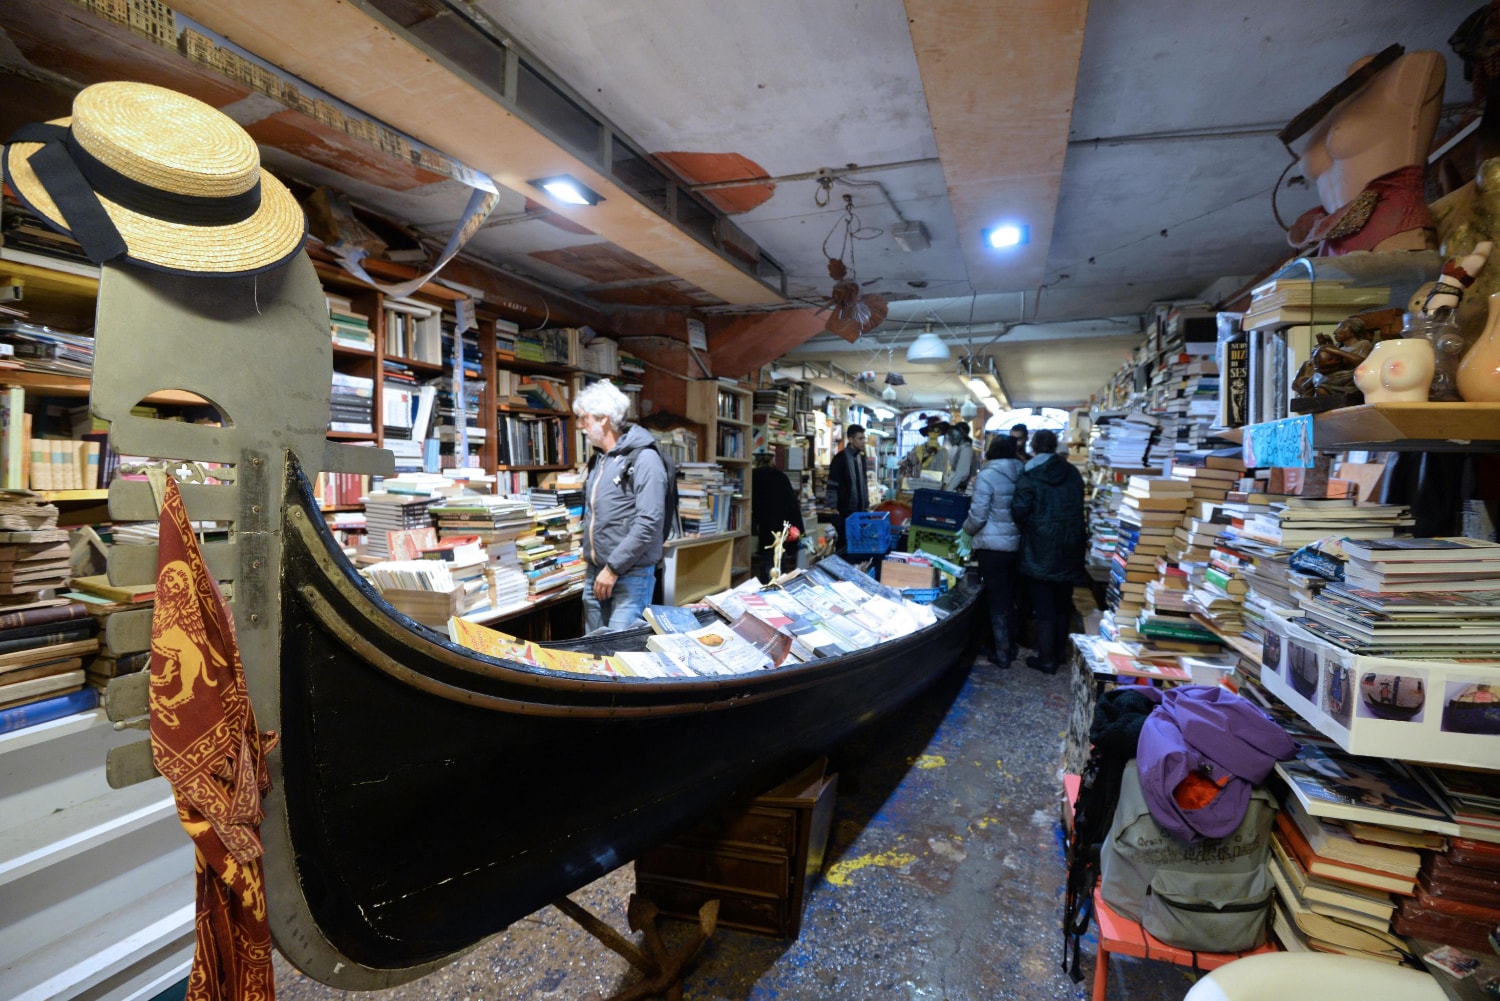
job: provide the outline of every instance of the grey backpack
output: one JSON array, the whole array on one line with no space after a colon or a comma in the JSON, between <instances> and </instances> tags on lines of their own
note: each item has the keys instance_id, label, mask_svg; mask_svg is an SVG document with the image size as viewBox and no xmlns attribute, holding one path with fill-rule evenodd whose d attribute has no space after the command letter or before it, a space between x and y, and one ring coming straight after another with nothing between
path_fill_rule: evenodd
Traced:
<instances>
[{"instance_id":1,"label":"grey backpack","mask_svg":"<svg viewBox=\"0 0 1500 1001\"><path fill-rule=\"evenodd\" d=\"M1253 949L1265 941L1274 883L1266 867L1277 803L1264 787L1254 788L1244 817L1234 832L1223 838L1186 842L1163 830L1152 816L1143 793L1135 761L1125 767L1114 820L1101 852L1101 894L1114 910L1139 922L1145 931L1171 946L1195 951L1234 952Z\"/></svg>"}]
</instances>

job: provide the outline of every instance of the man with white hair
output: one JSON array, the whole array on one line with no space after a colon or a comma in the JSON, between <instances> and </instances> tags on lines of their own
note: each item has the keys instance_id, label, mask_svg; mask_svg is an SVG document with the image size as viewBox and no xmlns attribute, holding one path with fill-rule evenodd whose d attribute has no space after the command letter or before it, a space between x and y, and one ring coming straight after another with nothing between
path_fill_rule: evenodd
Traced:
<instances>
[{"instance_id":1,"label":"man with white hair","mask_svg":"<svg viewBox=\"0 0 1500 1001\"><path fill-rule=\"evenodd\" d=\"M661 559L667 516L666 466L649 431L639 425L626 423L629 401L610 381L601 380L586 387L575 396L572 408L593 451L589 460L585 494L582 554L586 564L585 587L583 594L585 632L631 628L642 620L642 612L652 599L656 565Z\"/></svg>"}]
</instances>

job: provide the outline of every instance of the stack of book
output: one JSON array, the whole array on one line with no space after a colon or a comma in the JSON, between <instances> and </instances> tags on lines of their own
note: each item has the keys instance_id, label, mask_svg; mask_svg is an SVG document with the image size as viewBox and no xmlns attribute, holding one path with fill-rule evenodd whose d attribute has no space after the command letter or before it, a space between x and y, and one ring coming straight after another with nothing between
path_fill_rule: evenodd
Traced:
<instances>
[{"instance_id":1,"label":"stack of book","mask_svg":"<svg viewBox=\"0 0 1500 1001\"><path fill-rule=\"evenodd\" d=\"M1371 592L1332 582L1301 606L1302 617L1290 620L1322 639L1358 654L1409 659L1444 658L1500 659L1500 590L1481 592Z\"/></svg>"},{"instance_id":2,"label":"stack of book","mask_svg":"<svg viewBox=\"0 0 1500 1001\"><path fill-rule=\"evenodd\" d=\"M1415 938L1438 941L1484 954L1494 941L1495 929L1500 928L1500 844L1464 838L1452 838L1446 851L1429 853L1424 860L1415 896L1401 899L1394 923L1395 932Z\"/></svg>"},{"instance_id":3,"label":"stack of book","mask_svg":"<svg viewBox=\"0 0 1500 1001\"><path fill-rule=\"evenodd\" d=\"M449 498L429 509L440 539L456 536L476 536L485 545L490 561L519 570L516 542L521 536L531 534L535 526L530 504L523 499L496 495L473 495Z\"/></svg>"},{"instance_id":4,"label":"stack of book","mask_svg":"<svg viewBox=\"0 0 1500 1001\"><path fill-rule=\"evenodd\" d=\"M431 524L430 509L438 499L434 497L378 490L371 492L366 501L367 540L366 545L366 557L377 560L387 560L391 554L388 533L426 527Z\"/></svg>"},{"instance_id":5,"label":"stack of book","mask_svg":"<svg viewBox=\"0 0 1500 1001\"><path fill-rule=\"evenodd\" d=\"M374 351L375 342L369 316L356 309L350 298L325 292L330 316L330 330L333 343L337 346L370 352Z\"/></svg>"},{"instance_id":6,"label":"stack of book","mask_svg":"<svg viewBox=\"0 0 1500 1001\"><path fill-rule=\"evenodd\" d=\"M92 707L66 697L83 689L86 679L84 664L98 650L97 623L82 604L66 602L0 614L0 733L42 721L41 717L58 718L38 703L51 702L51 708L70 707L67 714ZM26 711L9 712L24 706Z\"/></svg>"},{"instance_id":7,"label":"stack of book","mask_svg":"<svg viewBox=\"0 0 1500 1001\"><path fill-rule=\"evenodd\" d=\"M1500 786L1496 785L1493 775L1446 767L1426 766L1418 771L1424 778L1429 789L1441 795L1450 815L1458 825L1460 837L1500 845Z\"/></svg>"},{"instance_id":8,"label":"stack of book","mask_svg":"<svg viewBox=\"0 0 1500 1001\"><path fill-rule=\"evenodd\" d=\"M1141 469L1148 466L1147 456L1152 443L1159 434L1161 420L1148 414L1136 411L1101 425L1101 433L1098 445L1102 450L1103 464L1115 470Z\"/></svg>"},{"instance_id":9,"label":"stack of book","mask_svg":"<svg viewBox=\"0 0 1500 1001\"><path fill-rule=\"evenodd\" d=\"M11 346L14 358L23 370L85 377L91 377L94 352L93 337L59 331L49 327L20 320L0 320L0 342Z\"/></svg>"},{"instance_id":10,"label":"stack of book","mask_svg":"<svg viewBox=\"0 0 1500 1001\"><path fill-rule=\"evenodd\" d=\"M727 482L724 469L714 462L690 462L678 465L679 477L678 489L679 511L683 535L711 535L728 531L734 486Z\"/></svg>"},{"instance_id":11,"label":"stack of book","mask_svg":"<svg viewBox=\"0 0 1500 1001\"><path fill-rule=\"evenodd\" d=\"M372 433L374 429L374 382L372 378L353 375L335 370L332 374L332 390L330 400L330 417L329 430L350 433Z\"/></svg>"},{"instance_id":12,"label":"stack of book","mask_svg":"<svg viewBox=\"0 0 1500 1001\"><path fill-rule=\"evenodd\" d=\"M1329 536L1353 539L1388 539L1415 522L1405 505L1366 504L1356 506L1354 498L1314 498L1288 496L1269 503L1264 511L1253 512L1246 520L1240 534L1249 539L1271 545L1294 549Z\"/></svg>"},{"instance_id":13,"label":"stack of book","mask_svg":"<svg viewBox=\"0 0 1500 1001\"><path fill-rule=\"evenodd\" d=\"M1189 502L1190 492L1186 485L1168 478L1137 475L1130 477L1120 503L1116 551L1112 559L1110 583L1107 594L1111 607L1110 621L1104 624L1114 632L1109 638L1128 639L1139 638L1135 619L1145 608L1145 584L1158 578L1157 561L1163 554Z\"/></svg>"},{"instance_id":14,"label":"stack of book","mask_svg":"<svg viewBox=\"0 0 1500 1001\"><path fill-rule=\"evenodd\" d=\"M1276 823L1272 873L1278 888L1277 934L1288 948L1338 952L1398 964L1407 954L1406 944L1391 927L1398 908L1393 897L1412 898L1418 891L1423 850L1440 850L1455 827L1440 806L1415 778L1396 763L1350 755L1308 742L1293 761L1277 763L1276 772L1288 789Z\"/></svg>"},{"instance_id":15,"label":"stack of book","mask_svg":"<svg viewBox=\"0 0 1500 1001\"><path fill-rule=\"evenodd\" d=\"M1342 544L1349 559L1345 569L1345 581L1328 584L1300 603L1302 617L1293 621L1319 637L1356 653L1411 658L1500 657L1500 546L1482 540L1409 538L1384 540L1347 540Z\"/></svg>"},{"instance_id":16,"label":"stack of book","mask_svg":"<svg viewBox=\"0 0 1500 1001\"><path fill-rule=\"evenodd\" d=\"M1250 303L1240 324L1246 331L1317 322L1336 323L1360 310L1386 306L1390 296L1390 288L1376 286L1354 287L1345 282L1284 277L1271 280L1252 289Z\"/></svg>"},{"instance_id":17,"label":"stack of book","mask_svg":"<svg viewBox=\"0 0 1500 1001\"><path fill-rule=\"evenodd\" d=\"M70 547L66 529L44 528L35 530L0 531L0 606L26 605L43 598L56 589L65 587L71 574Z\"/></svg>"},{"instance_id":18,"label":"stack of book","mask_svg":"<svg viewBox=\"0 0 1500 1001\"><path fill-rule=\"evenodd\" d=\"M1385 592L1423 591L1491 591L1500 587L1500 544L1480 539L1460 538L1401 538L1386 540L1351 540L1342 545L1345 553L1344 581L1348 586L1363 590Z\"/></svg>"},{"instance_id":19,"label":"stack of book","mask_svg":"<svg viewBox=\"0 0 1500 1001\"><path fill-rule=\"evenodd\" d=\"M550 512L536 512L539 528L535 534L519 538L516 543L520 566L528 581L528 593L534 597L581 585L587 570L579 552L572 548L566 525L566 509L554 508ZM548 522L553 524L552 537L548 538ZM561 531L557 531L557 523L561 518Z\"/></svg>"}]
</instances>

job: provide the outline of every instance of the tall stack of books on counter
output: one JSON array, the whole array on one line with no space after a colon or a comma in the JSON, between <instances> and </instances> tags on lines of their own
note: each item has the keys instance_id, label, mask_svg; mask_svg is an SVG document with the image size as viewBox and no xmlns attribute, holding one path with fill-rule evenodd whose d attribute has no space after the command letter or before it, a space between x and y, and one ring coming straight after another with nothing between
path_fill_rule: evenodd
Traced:
<instances>
[{"instance_id":1,"label":"tall stack of books on counter","mask_svg":"<svg viewBox=\"0 0 1500 1001\"><path fill-rule=\"evenodd\" d=\"M516 543L521 568L527 579L529 596L559 595L581 590L586 568L575 538L569 530L567 509L559 504L552 507L532 510L537 529L533 535L520 537Z\"/></svg>"},{"instance_id":2,"label":"tall stack of books on counter","mask_svg":"<svg viewBox=\"0 0 1500 1001\"><path fill-rule=\"evenodd\" d=\"M1148 468L1147 455L1159 432L1159 419L1138 411L1132 411L1114 419L1102 423L1096 444L1101 452L1101 463L1115 470L1135 471Z\"/></svg>"},{"instance_id":3,"label":"tall stack of books on counter","mask_svg":"<svg viewBox=\"0 0 1500 1001\"><path fill-rule=\"evenodd\" d=\"M460 619L449 621L454 641L480 652L549 669L612 677L713 677L768 670L856 650L908 634L934 621L941 611L912 601L834 556L810 570L797 572L767 587L753 579L708 598L704 609L649 606L647 618L655 631L645 649L602 656L544 648ZM721 617L709 621L709 608Z\"/></svg>"},{"instance_id":4,"label":"tall stack of books on counter","mask_svg":"<svg viewBox=\"0 0 1500 1001\"><path fill-rule=\"evenodd\" d=\"M428 527L432 524L429 509L440 499L431 493L417 493L401 492L391 488L395 480L386 480L383 489L371 491L366 501L367 543L363 559L370 561L391 559L389 533Z\"/></svg>"},{"instance_id":5,"label":"tall stack of books on counter","mask_svg":"<svg viewBox=\"0 0 1500 1001\"><path fill-rule=\"evenodd\" d=\"M445 499L428 509L440 539L475 537L485 546L491 563L519 572L520 566L516 543L521 536L533 534L535 527L531 504L525 498L496 495L464 495Z\"/></svg>"}]
</instances>

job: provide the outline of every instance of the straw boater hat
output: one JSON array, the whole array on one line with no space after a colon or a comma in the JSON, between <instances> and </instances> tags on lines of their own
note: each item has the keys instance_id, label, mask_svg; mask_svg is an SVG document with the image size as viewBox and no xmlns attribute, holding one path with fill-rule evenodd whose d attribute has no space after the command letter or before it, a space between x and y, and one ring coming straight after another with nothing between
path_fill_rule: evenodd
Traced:
<instances>
[{"instance_id":1,"label":"straw boater hat","mask_svg":"<svg viewBox=\"0 0 1500 1001\"><path fill-rule=\"evenodd\" d=\"M242 276L278 267L301 248L306 230L305 214L285 186L261 167L257 145L240 125L210 105L171 90L143 83L107 82L85 87L74 99L71 118L25 126L12 136L3 159L5 180L25 204L51 226L75 238L93 262L124 260L158 270L206 275Z\"/></svg>"}]
</instances>

